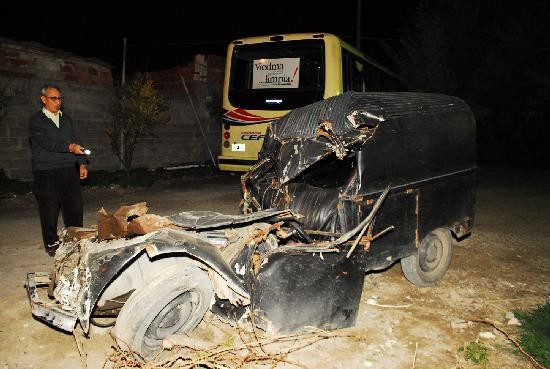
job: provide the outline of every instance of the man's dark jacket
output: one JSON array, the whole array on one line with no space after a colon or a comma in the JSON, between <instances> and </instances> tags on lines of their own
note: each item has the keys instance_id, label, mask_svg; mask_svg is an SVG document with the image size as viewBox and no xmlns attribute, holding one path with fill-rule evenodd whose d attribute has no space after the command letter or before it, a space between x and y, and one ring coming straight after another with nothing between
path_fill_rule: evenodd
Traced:
<instances>
[{"instance_id":1,"label":"man's dark jacket","mask_svg":"<svg viewBox=\"0 0 550 369\"><path fill-rule=\"evenodd\" d=\"M74 166L77 162L81 164L85 163L85 158L81 156L77 156L70 153L68 148L70 143L80 143L80 140L76 136L73 122L69 116L64 113L60 116L59 127L40 110L30 118L29 127L29 134L31 143L32 157L32 171L64 168Z\"/></svg>"}]
</instances>

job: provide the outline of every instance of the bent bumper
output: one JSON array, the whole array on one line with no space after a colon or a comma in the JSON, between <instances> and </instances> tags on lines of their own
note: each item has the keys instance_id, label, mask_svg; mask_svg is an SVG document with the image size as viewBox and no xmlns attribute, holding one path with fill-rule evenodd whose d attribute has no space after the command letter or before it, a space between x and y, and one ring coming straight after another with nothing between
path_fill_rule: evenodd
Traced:
<instances>
[{"instance_id":1,"label":"bent bumper","mask_svg":"<svg viewBox=\"0 0 550 369\"><path fill-rule=\"evenodd\" d=\"M40 289L46 289L50 282L49 273L43 272L32 272L27 274L27 279L26 288L33 316L42 321L68 332L73 332L77 319L76 315L68 311L61 309L57 303L44 301L40 297L38 291Z\"/></svg>"}]
</instances>

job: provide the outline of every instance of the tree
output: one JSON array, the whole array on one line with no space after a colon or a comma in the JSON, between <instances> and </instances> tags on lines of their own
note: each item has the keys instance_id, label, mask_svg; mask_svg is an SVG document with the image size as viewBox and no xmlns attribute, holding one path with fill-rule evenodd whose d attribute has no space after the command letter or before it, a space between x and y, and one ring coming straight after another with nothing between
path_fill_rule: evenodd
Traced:
<instances>
[{"instance_id":1,"label":"tree","mask_svg":"<svg viewBox=\"0 0 550 369\"><path fill-rule=\"evenodd\" d=\"M121 163L126 173L127 184L129 184L129 178L132 165L134 150L140 138L144 136L155 136L154 129L157 125L168 122L170 118L168 111L169 105L165 99L154 89L152 80L145 75L138 73L131 79L127 85L121 87L117 93L117 100L114 107L112 124L107 127L106 132L110 139L111 147L113 152L117 157Z\"/></svg>"},{"instance_id":2,"label":"tree","mask_svg":"<svg viewBox=\"0 0 550 369\"><path fill-rule=\"evenodd\" d=\"M410 24L403 28L401 36L402 44L399 48L386 48L399 74L412 84L408 87L413 90L443 93L461 97L472 107L477 121L479 158L481 162L550 165L550 155L543 140L550 132L547 122L550 115L550 88L550 50L547 37L550 6L542 0L526 0L522 7L506 6L496 2L477 0L466 2L450 2L443 0L421 0Z\"/></svg>"}]
</instances>

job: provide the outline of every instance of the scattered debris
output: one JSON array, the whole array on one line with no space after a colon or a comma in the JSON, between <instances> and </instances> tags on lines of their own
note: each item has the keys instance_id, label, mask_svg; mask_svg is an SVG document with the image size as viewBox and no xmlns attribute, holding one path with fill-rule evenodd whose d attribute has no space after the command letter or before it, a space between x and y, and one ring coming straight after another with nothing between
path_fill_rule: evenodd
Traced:
<instances>
[{"instance_id":1,"label":"scattered debris","mask_svg":"<svg viewBox=\"0 0 550 369\"><path fill-rule=\"evenodd\" d=\"M497 336L493 333L488 331L484 331L479 333L479 337L486 339L495 339L496 337Z\"/></svg>"},{"instance_id":2,"label":"scattered debris","mask_svg":"<svg viewBox=\"0 0 550 369\"><path fill-rule=\"evenodd\" d=\"M67 242L71 241L75 242L84 239L92 238L97 236L97 228L72 227L68 227L63 233L62 238L63 238L63 242Z\"/></svg>"},{"instance_id":3,"label":"scattered debris","mask_svg":"<svg viewBox=\"0 0 550 369\"><path fill-rule=\"evenodd\" d=\"M133 225L128 229L130 223L139 217L145 216L148 210L146 202L142 202L132 205L119 207L114 213L108 214L103 207L98 212L98 236L100 241L105 240L125 237L129 235L134 231L139 232L146 230L150 233L154 225L157 225L156 230L168 225L172 222L165 218L161 221L159 216L149 216ZM163 224L160 227L156 224ZM137 234L146 234L144 233L134 233Z\"/></svg>"},{"instance_id":4,"label":"scattered debris","mask_svg":"<svg viewBox=\"0 0 550 369\"><path fill-rule=\"evenodd\" d=\"M521 326L521 322L515 317L513 312L507 312L505 316L507 320L507 325L512 325Z\"/></svg>"},{"instance_id":5,"label":"scattered debris","mask_svg":"<svg viewBox=\"0 0 550 369\"><path fill-rule=\"evenodd\" d=\"M418 348L418 342L415 342L415 352L414 352L412 368L413 369L415 368L416 361Z\"/></svg>"},{"instance_id":6,"label":"scattered debris","mask_svg":"<svg viewBox=\"0 0 550 369\"><path fill-rule=\"evenodd\" d=\"M472 322L467 321L460 319L456 319L458 320L451 321L451 328L456 329L465 329L471 326Z\"/></svg>"},{"instance_id":7,"label":"scattered debris","mask_svg":"<svg viewBox=\"0 0 550 369\"><path fill-rule=\"evenodd\" d=\"M370 298L366 300L366 302L369 306L370 305L382 307L393 308L404 308L412 306L412 304L393 305L381 304L379 304L377 300L374 298Z\"/></svg>"},{"instance_id":8,"label":"scattered debris","mask_svg":"<svg viewBox=\"0 0 550 369\"><path fill-rule=\"evenodd\" d=\"M166 354L170 354L169 358L159 359L160 355L152 361L145 360L136 352L122 350L119 346L114 347L114 351L109 355L103 367L116 369L139 368L143 369L182 368L188 369L199 368L217 369L222 368L241 368L256 364L256 365L269 364L271 368L282 362L293 367L307 368L304 364L288 359L289 354L310 346L320 341L338 338L346 338L357 339L363 336L359 332L348 330L342 330L328 331L316 329L300 333L271 337L263 336L258 330L248 331L237 325L238 335L232 338L229 343L222 343L213 345L203 340L177 335L167 337L163 342L163 347L172 352L162 351ZM365 361L366 367L372 367L373 363Z\"/></svg>"}]
</instances>

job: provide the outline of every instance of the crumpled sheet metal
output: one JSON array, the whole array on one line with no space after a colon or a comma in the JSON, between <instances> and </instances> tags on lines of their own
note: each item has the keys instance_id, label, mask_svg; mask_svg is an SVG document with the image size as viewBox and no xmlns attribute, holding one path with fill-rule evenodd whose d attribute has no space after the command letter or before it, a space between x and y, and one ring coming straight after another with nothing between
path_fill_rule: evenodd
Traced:
<instances>
[{"instance_id":1,"label":"crumpled sheet metal","mask_svg":"<svg viewBox=\"0 0 550 369\"><path fill-rule=\"evenodd\" d=\"M451 96L437 95L437 103L434 103L433 94L420 94L404 92L394 93L363 93L349 92L301 108L295 109L273 123L260 153L260 158L273 157L277 175L282 185L289 182L314 164L333 152L342 155L342 146L346 149L355 144L365 141L374 135L377 126L405 116L428 114L443 111L463 110L467 108L461 100ZM325 122L330 122L330 130L320 136L319 130Z\"/></svg>"},{"instance_id":2,"label":"crumpled sheet metal","mask_svg":"<svg viewBox=\"0 0 550 369\"><path fill-rule=\"evenodd\" d=\"M312 165L335 152L337 148L323 137L322 138L306 139L293 139L286 141L281 144L276 163L277 175L280 180L280 184L283 185L294 179ZM338 138L341 143L343 148L347 148L353 145L364 141L371 136L373 131L354 130Z\"/></svg>"},{"instance_id":3,"label":"crumpled sheet metal","mask_svg":"<svg viewBox=\"0 0 550 369\"><path fill-rule=\"evenodd\" d=\"M210 243L208 239L197 233L174 229L166 228L129 239L118 239L95 242L88 240L81 240L79 246L82 263L79 268L82 272L86 271L86 275L79 276L84 288L80 289L78 299L77 314L84 331L88 331L91 310L108 282L113 279L123 266L128 263L145 250L151 257L165 253L173 252L190 254L202 261L223 278L230 289L235 292L231 296L234 301L240 300L244 305L251 298L218 250L216 245ZM212 229L245 224L263 220L275 221L282 219L293 219L297 216L289 210L281 210L270 209L251 214L227 215L210 211L199 211L183 212L167 217L177 227L197 230Z\"/></svg>"},{"instance_id":4,"label":"crumpled sheet metal","mask_svg":"<svg viewBox=\"0 0 550 369\"><path fill-rule=\"evenodd\" d=\"M193 211L183 212L166 217L178 226L185 228L197 230L211 229L221 227L226 227L232 225L242 225L255 222L262 220L264 221L269 220L276 221L282 219L292 219L296 217L289 208L285 210L267 209L253 213L233 215L228 215L211 211Z\"/></svg>"},{"instance_id":5,"label":"crumpled sheet metal","mask_svg":"<svg viewBox=\"0 0 550 369\"><path fill-rule=\"evenodd\" d=\"M92 310L105 287L115 276L125 264L136 257L150 243L147 241L159 232L153 232L145 235L129 239L117 239L109 241L93 242L87 240L83 240L80 246L80 260L79 271L83 274L79 277L82 284L77 300L79 303L76 307L76 312L79 320L84 332L88 333L90 325L90 317Z\"/></svg>"},{"instance_id":6,"label":"crumpled sheet metal","mask_svg":"<svg viewBox=\"0 0 550 369\"><path fill-rule=\"evenodd\" d=\"M288 183L311 166L334 152L340 160L347 154L349 147L364 142L374 134L377 125L385 121L383 108L372 102L362 94L346 93L305 107L296 109L273 123L260 154L260 158L269 157L275 157L273 163L281 185Z\"/></svg>"},{"instance_id":7,"label":"crumpled sheet metal","mask_svg":"<svg viewBox=\"0 0 550 369\"><path fill-rule=\"evenodd\" d=\"M235 300L239 299L243 305L250 300L250 296L243 286L241 281L237 278L216 245L211 243L207 238L198 233L166 228L146 235L125 240L119 239L111 241L93 242L85 241L81 252L82 262L80 269L86 271L86 275L81 276L84 282L78 297L79 304L77 314L85 333L89 328L89 319L92 308L96 303L100 295L108 283L113 280L122 268L133 260L144 250L152 257L163 254L176 253L192 255L221 276L226 282L229 288L236 293L231 297ZM275 214L284 214L289 212L272 211L262 214L269 217Z\"/></svg>"},{"instance_id":8,"label":"crumpled sheet metal","mask_svg":"<svg viewBox=\"0 0 550 369\"><path fill-rule=\"evenodd\" d=\"M38 292L42 285L50 283L50 274L46 272L32 272L27 274L27 278L26 287L29 300L31 307L32 315L43 321L44 321L51 325L59 328L67 332L72 332L76 324L77 318L72 312L63 310L55 303L50 300L41 299Z\"/></svg>"},{"instance_id":9,"label":"crumpled sheet metal","mask_svg":"<svg viewBox=\"0 0 550 369\"><path fill-rule=\"evenodd\" d=\"M327 120L331 122L335 135L343 135L353 130L360 128L363 124L362 119L348 119L348 115L355 110L367 110L365 109L356 109L356 94L347 93L312 104L305 107L299 108L293 110L283 117L275 121L272 125L273 137L275 140L282 141L299 137L305 139L315 139L317 136L317 128L320 122ZM374 105L369 110L372 114L379 115L383 112Z\"/></svg>"},{"instance_id":10,"label":"crumpled sheet metal","mask_svg":"<svg viewBox=\"0 0 550 369\"><path fill-rule=\"evenodd\" d=\"M272 124L273 135L276 140L283 140L297 137L308 138L315 138L318 123L324 120L332 122L334 131L339 135L364 126L373 126L382 121L387 121L401 117L419 114L431 114L439 112L462 111L469 109L461 99L451 96L426 93L421 94L409 92L348 92L301 108L293 110Z\"/></svg>"}]
</instances>

